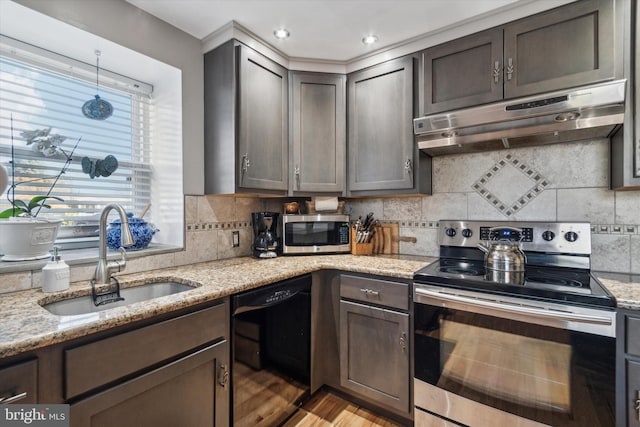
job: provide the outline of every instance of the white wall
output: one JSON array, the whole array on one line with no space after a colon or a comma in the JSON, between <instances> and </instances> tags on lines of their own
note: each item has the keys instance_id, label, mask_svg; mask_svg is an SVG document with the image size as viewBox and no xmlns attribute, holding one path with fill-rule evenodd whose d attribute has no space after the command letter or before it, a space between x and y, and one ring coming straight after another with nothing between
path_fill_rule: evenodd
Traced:
<instances>
[{"instance_id":1,"label":"white wall","mask_svg":"<svg viewBox=\"0 0 640 427\"><path fill-rule=\"evenodd\" d=\"M131 5L123 0L15 0L15 2L128 48L180 69L182 73L182 127L184 178L184 194L204 194L204 108L203 93L204 87L202 47L199 40ZM43 30L38 28L32 28L33 32Z\"/></svg>"}]
</instances>

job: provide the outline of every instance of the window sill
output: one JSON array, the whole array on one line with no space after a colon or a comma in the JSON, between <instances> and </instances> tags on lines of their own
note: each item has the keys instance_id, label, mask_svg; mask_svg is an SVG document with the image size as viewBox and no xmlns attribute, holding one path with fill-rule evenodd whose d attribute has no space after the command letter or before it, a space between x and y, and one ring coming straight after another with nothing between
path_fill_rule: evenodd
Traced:
<instances>
[{"instance_id":1,"label":"window sill","mask_svg":"<svg viewBox=\"0 0 640 427\"><path fill-rule=\"evenodd\" d=\"M98 248L87 248L83 249L73 249L60 251L60 255L62 260L72 267L82 265L97 264L98 258ZM32 261L16 261L6 262L0 261L0 274L27 271L40 270L50 260L44 257L44 259ZM147 249L132 251L127 251L127 259L133 259L141 257L182 251L182 247L152 243ZM108 250L108 259L119 259L120 256L118 251Z\"/></svg>"}]
</instances>

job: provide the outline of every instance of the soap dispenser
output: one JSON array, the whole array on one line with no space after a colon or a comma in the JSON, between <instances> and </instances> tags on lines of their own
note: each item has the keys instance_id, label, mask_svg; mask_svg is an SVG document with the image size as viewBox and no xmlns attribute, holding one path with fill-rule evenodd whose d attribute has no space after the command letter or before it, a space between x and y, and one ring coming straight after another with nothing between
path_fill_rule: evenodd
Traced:
<instances>
[{"instance_id":1,"label":"soap dispenser","mask_svg":"<svg viewBox=\"0 0 640 427\"><path fill-rule=\"evenodd\" d=\"M63 261L58 253L58 247L53 247L53 254L50 261L42 268L42 290L47 293L63 291L69 288L70 280L70 270L68 265Z\"/></svg>"}]
</instances>

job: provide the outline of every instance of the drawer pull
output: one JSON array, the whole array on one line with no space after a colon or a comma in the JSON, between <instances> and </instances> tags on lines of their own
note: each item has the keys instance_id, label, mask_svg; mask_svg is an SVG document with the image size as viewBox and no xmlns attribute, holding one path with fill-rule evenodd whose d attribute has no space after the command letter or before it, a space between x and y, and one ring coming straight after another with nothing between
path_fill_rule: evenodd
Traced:
<instances>
[{"instance_id":1,"label":"drawer pull","mask_svg":"<svg viewBox=\"0 0 640 427\"><path fill-rule=\"evenodd\" d=\"M0 404L7 404L16 402L23 399L27 397L27 392L23 392L17 394L10 397L0 397Z\"/></svg>"},{"instance_id":2,"label":"drawer pull","mask_svg":"<svg viewBox=\"0 0 640 427\"><path fill-rule=\"evenodd\" d=\"M373 296L379 296L379 291L377 291L370 289L364 288L362 288L359 290L368 296L370 295Z\"/></svg>"},{"instance_id":3,"label":"drawer pull","mask_svg":"<svg viewBox=\"0 0 640 427\"><path fill-rule=\"evenodd\" d=\"M637 418L639 422L640 420L640 390L637 390L637 398L635 401L635 409L637 413Z\"/></svg>"}]
</instances>

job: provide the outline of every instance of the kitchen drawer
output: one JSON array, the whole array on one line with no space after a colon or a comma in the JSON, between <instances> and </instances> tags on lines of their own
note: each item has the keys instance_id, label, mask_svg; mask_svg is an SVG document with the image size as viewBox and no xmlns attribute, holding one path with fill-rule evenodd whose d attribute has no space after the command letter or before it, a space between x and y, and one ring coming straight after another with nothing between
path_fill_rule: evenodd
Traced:
<instances>
[{"instance_id":1,"label":"kitchen drawer","mask_svg":"<svg viewBox=\"0 0 640 427\"><path fill-rule=\"evenodd\" d=\"M225 336L227 332L227 315L226 304L220 304L215 306L169 320L70 349L64 351L66 388L65 393L66 400L70 398L154 365Z\"/></svg>"},{"instance_id":2,"label":"kitchen drawer","mask_svg":"<svg viewBox=\"0 0 640 427\"><path fill-rule=\"evenodd\" d=\"M402 310L409 310L409 285L405 283L348 275L341 275L340 282L340 296L343 298L395 308Z\"/></svg>"},{"instance_id":3,"label":"kitchen drawer","mask_svg":"<svg viewBox=\"0 0 640 427\"><path fill-rule=\"evenodd\" d=\"M262 364L260 342L252 340L240 335L235 335L234 338L235 342L234 349L235 351L234 356L234 360L245 364L256 370L262 370Z\"/></svg>"},{"instance_id":4,"label":"kitchen drawer","mask_svg":"<svg viewBox=\"0 0 640 427\"><path fill-rule=\"evenodd\" d=\"M37 403L37 374L38 364L37 360L32 360L26 362L15 364L0 370L0 403L15 403L20 404L33 403Z\"/></svg>"},{"instance_id":5,"label":"kitchen drawer","mask_svg":"<svg viewBox=\"0 0 640 427\"><path fill-rule=\"evenodd\" d=\"M640 356L640 317L634 317L626 316L626 353L636 356Z\"/></svg>"},{"instance_id":6,"label":"kitchen drawer","mask_svg":"<svg viewBox=\"0 0 640 427\"><path fill-rule=\"evenodd\" d=\"M234 321L234 331L236 335L241 335L252 340L256 341L260 341L262 335L262 331L261 324L257 322L250 321L236 318Z\"/></svg>"}]
</instances>

